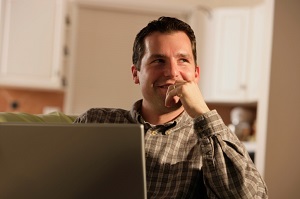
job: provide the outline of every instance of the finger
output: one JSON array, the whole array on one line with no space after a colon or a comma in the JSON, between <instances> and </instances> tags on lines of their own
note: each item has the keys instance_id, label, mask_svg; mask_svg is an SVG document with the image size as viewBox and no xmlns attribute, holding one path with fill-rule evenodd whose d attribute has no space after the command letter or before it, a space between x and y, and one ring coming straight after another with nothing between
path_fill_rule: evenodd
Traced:
<instances>
[{"instance_id":1,"label":"finger","mask_svg":"<svg viewBox=\"0 0 300 199\"><path fill-rule=\"evenodd\" d=\"M169 86L166 94L172 97L177 96L179 96L179 92L177 91L181 90L182 83L178 84L174 84ZM181 93L180 96L182 96Z\"/></svg>"},{"instance_id":2,"label":"finger","mask_svg":"<svg viewBox=\"0 0 300 199\"><path fill-rule=\"evenodd\" d=\"M172 85L171 85L168 87L167 94L176 88L176 85L174 84Z\"/></svg>"},{"instance_id":3,"label":"finger","mask_svg":"<svg viewBox=\"0 0 300 199\"><path fill-rule=\"evenodd\" d=\"M178 90L180 89L179 87L175 85L170 85L172 86L169 86L166 97L165 101L165 105L168 107L174 106L176 104L180 101L180 98L178 96Z\"/></svg>"},{"instance_id":4,"label":"finger","mask_svg":"<svg viewBox=\"0 0 300 199\"><path fill-rule=\"evenodd\" d=\"M188 82L185 80L181 80L179 79L175 81L175 84L182 84Z\"/></svg>"},{"instance_id":5,"label":"finger","mask_svg":"<svg viewBox=\"0 0 300 199\"><path fill-rule=\"evenodd\" d=\"M185 81L186 80L177 80L175 84L174 84L176 88L177 89L173 89L177 92L173 95L175 95L179 97L179 98L183 97L183 96L182 90L183 91L182 87L189 82Z\"/></svg>"},{"instance_id":6,"label":"finger","mask_svg":"<svg viewBox=\"0 0 300 199\"><path fill-rule=\"evenodd\" d=\"M180 87L187 83L187 81L183 80L176 80L175 84L174 84L176 88L179 87Z\"/></svg>"}]
</instances>

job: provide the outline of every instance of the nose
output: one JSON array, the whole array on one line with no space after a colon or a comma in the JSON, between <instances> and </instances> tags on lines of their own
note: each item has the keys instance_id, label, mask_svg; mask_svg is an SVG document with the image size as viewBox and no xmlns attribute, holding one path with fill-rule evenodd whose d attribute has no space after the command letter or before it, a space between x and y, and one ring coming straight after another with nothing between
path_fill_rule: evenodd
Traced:
<instances>
[{"instance_id":1,"label":"nose","mask_svg":"<svg viewBox=\"0 0 300 199\"><path fill-rule=\"evenodd\" d=\"M169 63L165 65L164 75L167 77L173 78L178 77L178 67L176 62L174 61L170 61Z\"/></svg>"}]
</instances>

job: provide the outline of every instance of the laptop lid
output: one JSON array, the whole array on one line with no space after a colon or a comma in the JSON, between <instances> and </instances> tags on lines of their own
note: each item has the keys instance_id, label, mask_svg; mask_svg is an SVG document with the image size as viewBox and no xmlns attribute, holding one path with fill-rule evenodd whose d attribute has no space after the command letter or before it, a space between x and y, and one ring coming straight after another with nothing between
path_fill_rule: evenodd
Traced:
<instances>
[{"instance_id":1,"label":"laptop lid","mask_svg":"<svg viewBox=\"0 0 300 199\"><path fill-rule=\"evenodd\" d=\"M28 198L32 199L39 198L61 198L65 199L86 198L129 198L134 199L146 198L145 160L144 145L144 134L142 125L134 124L34 124L16 124L2 123L0 126L0 198L12 199L19 198Z\"/></svg>"}]
</instances>

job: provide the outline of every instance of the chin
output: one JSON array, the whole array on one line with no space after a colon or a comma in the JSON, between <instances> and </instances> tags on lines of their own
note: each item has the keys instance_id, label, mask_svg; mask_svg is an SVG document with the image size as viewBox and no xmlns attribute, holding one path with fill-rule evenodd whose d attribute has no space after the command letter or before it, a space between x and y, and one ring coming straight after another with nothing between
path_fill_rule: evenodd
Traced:
<instances>
[{"instance_id":1,"label":"chin","mask_svg":"<svg viewBox=\"0 0 300 199\"><path fill-rule=\"evenodd\" d=\"M174 106L166 107L165 105L166 110L169 112L175 111L182 108L182 106L181 102L179 102L173 105Z\"/></svg>"},{"instance_id":2,"label":"chin","mask_svg":"<svg viewBox=\"0 0 300 199\"><path fill-rule=\"evenodd\" d=\"M182 107L182 103L180 102L177 103L173 106L171 107L176 110L177 110L181 108Z\"/></svg>"}]
</instances>

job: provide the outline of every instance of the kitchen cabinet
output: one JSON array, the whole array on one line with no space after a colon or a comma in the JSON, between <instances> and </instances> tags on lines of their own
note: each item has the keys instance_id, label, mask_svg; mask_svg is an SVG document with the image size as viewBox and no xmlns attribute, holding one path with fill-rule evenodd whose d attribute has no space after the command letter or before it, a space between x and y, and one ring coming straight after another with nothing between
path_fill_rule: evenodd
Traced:
<instances>
[{"instance_id":1,"label":"kitchen cabinet","mask_svg":"<svg viewBox=\"0 0 300 199\"><path fill-rule=\"evenodd\" d=\"M198 64L200 67L200 78L199 85L205 99L208 103L215 103L223 106L230 105L235 106L254 105L257 112L257 128L254 142L243 142L250 154L255 154L255 164L259 166L259 171L263 174L263 141L265 134L265 130L263 127L265 118L261 114L262 110L267 106L261 99L266 95L265 91L267 86L270 54L272 33L271 29L272 19L272 8L271 1L268 1L256 6L225 7L212 9L205 12L201 10L198 14L197 38Z\"/></svg>"},{"instance_id":2,"label":"kitchen cabinet","mask_svg":"<svg viewBox=\"0 0 300 199\"><path fill-rule=\"evenodd\" d=\"M0 22L0 86L8 86L28 88L49 89L59 90L63 88L63 56L64 28L65 18L64 14L65 10L65 4L64 0L2 0L0 4L1 17Z\"/></svg>"},{"instance_id":3,"label":"kitchen cabinet","mask_svg":"<svg viewBox=\"0 0 300 199\"><path fill-rule=\"evenodd\" d=\"M198 60L201 70L199 85L205 98L209 102L250 103L258 101L258 83L260 79L261 56L260 54L261 50L260 41L262 36L261 31L263 31L258 15L261 14L252 7L236 7L232 8L217 8L210 11L209 15L205 14L200 14L199 19L202 24L198 35L200 39L198 49Z\"/></svg>"}]
</instances>

